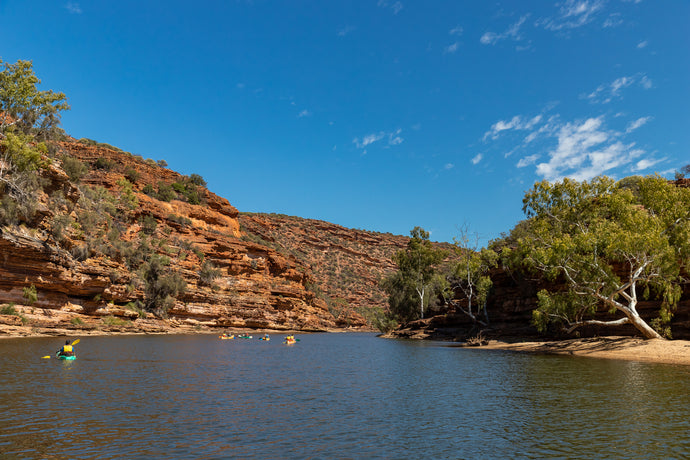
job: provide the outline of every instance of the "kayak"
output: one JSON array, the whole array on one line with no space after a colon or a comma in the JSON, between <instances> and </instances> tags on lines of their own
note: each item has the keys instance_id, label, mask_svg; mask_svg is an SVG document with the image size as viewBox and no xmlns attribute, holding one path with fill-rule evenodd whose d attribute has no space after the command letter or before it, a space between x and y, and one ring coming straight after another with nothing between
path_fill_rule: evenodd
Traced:
<instances>
[{"instance_id":1,"label":"kayak","mask_svg":"<svg viewBox=\"0 0 690 460\"><path fill-rule=\"evenodd\" d=\"M270 339L271 338L265 337L261 337L259 340L269 341Z\"/></svg>"},{"instance_id":2,"label":"kayak","mask_svg":"<svg viewBox=\"0 0 690 460\"><path fill-rule=\"evenodd\" d=\"M295 344L296 342L296 340L295 339L289 340L287 339L283 342L286 344Z\"/></svg>"},{"instance_id":3,"label":"kayak","mask_svg":"<svg viewBox=\"0 0 690 460\"><path fill-rule=\"evenodd\" d=\"M65 355L60 354L56 354L56 358L62 360L74 360L76 359L76 355L67 356Z\"/></svg>"},{"instance_id":4,"label":"kayak","mask_svg":"<svg viewBox=\"0 0 690 460\"><path fill-rule=\"evenodd\" d=\"M218 336L222 339L233 339L236 337L233 335L229 336Z\"/></svg>"},{"instance_id":5,"label":"kayak","mask_svg":"<svg viewBox=\"0 0 690 460\"><path fill-rule=\"evenodd\" d=\"M251 339L252 337L253 336L245 335L242 335L238 336L238 338L243 339Z\"/></svg>"}]
</instances>

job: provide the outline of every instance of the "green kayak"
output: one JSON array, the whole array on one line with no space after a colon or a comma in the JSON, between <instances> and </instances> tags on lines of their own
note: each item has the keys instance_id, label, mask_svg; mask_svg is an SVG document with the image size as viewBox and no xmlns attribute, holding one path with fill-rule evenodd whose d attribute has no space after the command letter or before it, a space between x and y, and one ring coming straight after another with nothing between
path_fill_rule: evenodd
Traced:
<instances>
[{"instance_id":1,"label":"green kayak","mask_svg":"<svg viewBox=\"0 0 690 460\"><path fill-rule=\"evenodd\" d=\"M62 360L74 360L76 359L76 355L67 356L58 353L57 355L56 353L56 358Z\"/></svg>"}]
</instances>

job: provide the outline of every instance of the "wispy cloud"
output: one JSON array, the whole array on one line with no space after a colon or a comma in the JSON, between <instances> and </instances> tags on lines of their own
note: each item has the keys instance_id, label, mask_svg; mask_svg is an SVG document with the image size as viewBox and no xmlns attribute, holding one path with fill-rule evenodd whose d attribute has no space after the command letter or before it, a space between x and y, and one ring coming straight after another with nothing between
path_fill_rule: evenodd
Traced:
<instances>
[{"instance_id":1,"label":"wispy cloud","mask_svg":"<svg viewBox=\"0 0 690 460\"><path fill-rule=\"evenodd\" d=\"M561 4L558 12L554 17L544 18L537 21L536 25L552 31L558 31L578 28L591 22L599 11L603 10L604 4L604 0L567 0Z\"/></svg>"},{"instance_id":2,"label":"wispy cloud","mask_svg":"<svg viewBox=\"0 0 690 460\"><path fill-rule=\"evenodd\" d=\"M637 172L647 170L659 163L663 162L667 158L661 158L659 159L643 159L635 163L632 168L631 168L633 172Z\"/></svg>"},{"instance_id":3,"label":"wispy cloud","mask_svg":"<svg viewBox=\"0 0 690 460\"><path fill-rule=\"evenodd\" d=\"M518 21L513 24L505 31L501 33L489 32L484 33L480 39L480 43L487 45L493 45L500 41L504 39L511 39L515 41L519 41L523 39L520 29L529 16L530 15L523 15Z\"/></svg>"},{"instance_id":4,"label":"wispy cloud","mask_svg":"<svg viewBox=\"0 0 690 460\"><path fill-rule=\"evenodd\" d=\"M522 168L536 163L536 161L540 158L540 154L534 154L525 157L519 160L517 164L517 168Z\"/></svg>"},{"instance_id":5,"label":"wispy cloud","mask_svg":"<svg viewBox=\"0 0 690 460\"><path fill-rule=\"evenodd\" d=\"M638 84L645 89L650 89L652 86L652 82L646 75L638 74L639 75L628 76L624 76L616 79L609 84L601 85L589 94L582 95L581 98L586 99L593 103L608 103L615 99L621 98L621 91L626 88L630 87L635 84Z\"/></svg>"},{"instance_id":6,"label":"wispy cloud","mask_svg":"<svg viewBox=\"0 0 690 460\"><path fill-rule=\"evenodd\" d=\"M480 153L471 159L471 163L474 165L478 164L483 158L483 154Z\"/></svg>"},{"instance_id":7,"label":"wispy cloud","mask_svg":"<svg viewBox=\"0 0 690 460\"><path fill-rule=\"evenodd\" d=\"M311 112L308 110L304 109L298 114L298 118L301 118L311 116Z\"/></svg>"},{"instance_id":8,"label":"wispy cloud","mask_svg":"<svg viewBox=\"0 0 690 460\"><path fill-rule=\"evenodd\" d=\"M459 44L460 43L456 42L448 46L444 49L444 53L451 54L455 53L457 51Z\"/></svg>"},{"instance_id":9,"label":"wispy cloud","mask_svg":"<svg viewBox=\"0 0 690 460\"><path fill-rule=\"evenodd\" d=\"M399 1L382 0L378 0L377 6L384 8L390 9L394 12L392 13L396 15L403 9L403 4Z\"/></svg>"},{"instance_id":10,"label":"wispy cloud","mask_svg":"<svg viewBox=\"0 0 690 460\"><path fill-rule=\"evenodd\" d=\"M462 35L464 30L463 27L462 27L458 25L449 31L449 34L452 35L460 36Z\"/></svg>"},{"instance_id":11,"label":"wispy cloud","mask_svg":"<svg viewBox=\"0 0 690 460\"><path fill-rule=\"evenodd\" d=\"M516 116L507 121L499 121L484 135L484 139L496 140L500 137L507 136L509 131L527 131L528 135L511 150L511 154L518 152L528 153L518 160L516 166L522 168L534 165L535 173L539 176L550 181L557 181L567 176L577 180L587 180L602 174L610 174L612 170L626 166L635 171L642 170L659 162L654 156L637 147L635 143L626 140L626 136L651 121L652 117L643 117L630 121L624 131L607 128L604 115L577 121L563 122L557 114L546 119L540 116L534 117Z\"/></svg>"},{"instance_id":12,"label":"wispy cloud","mask_svg":"<svg viewBox=\"0 0 690 460\"><path fill-rule=\"evenodd\" d=\"M646 40L642 41L637 44L637 48L639 49L643 49L647 47L648 46L648 42L649 41Z\"/></svg>"},{"instance_id":13,"label":"wispy cloud","mask_svg":"<svg viewBox=\"0 0 690 460\"><path fill-rule=\"evenodd\" d=\"M374 133L369 134L361 138L354 138L353 141L357 148L363 149L370 145L385 139L387 139L386 145L391 146L398 145L404 142L404 140L400 135L403 129L397 129L397 130L390 132L381 131Z\"/></svg>"},{"instance_id":14,"label":"wispy cloud","mask_svg":"<svg viewBox=\"0 0 690 460\"><path fill-rule=\"evenodd\" d=\"M525 118L519 115L514 117L508 121L500 120L493 125L490 130L485 133L483 139L486 140L489 138L496 139L502 131L513 130L529 130L542 120L542 114L531 118Z\"/></svg>"},{"instance_id":15,"label":"wispy cloud","mask_svg":"<svg viewBox=\"0 0 690 460\"><path fill-rule=\"evenodd\" d=\"M343 37L348 35L355 30L356 30L356 27L348 25L338 29L337 34L338 36Z\"/></svg>"},{"instance_id":16,"label":"wispy cloud","mask_svg":"<svg viewBox=\"0 0 690 460\"><path fill-rule=\"evenodd\" d=\"M647 116L649 117L642 117L629 123L628 127L626 129L626 134L628 134L632 132L641 127L647 123L652 120L652 117Z\"/></svg>"},{"instance_id":17,"label":"wispy cloud","mask_svg":"<svg viewBox=\"0 0 690 460\"><path fill-rule=\"evenodd\" d=\"M623 21L620 13L613 13L609 15L609 17L604 21L603 26L604 28L608 28L617 27L624 23L623 22Z\"/></svg>"},{"instance_id":18,"label":"wispy cloud","mask_svg":"<svg viewBox=\"0 0 690 460\"><path fill-rule=\"evenodd\" d=\"M444 170L449 170L454 168L456 166L452 163L448 163L444 165Z\"/></svg>"},{"instance_id":19,"label":"wispy cloud","mask_svg":"<svg viewBox=\"0 0 690 460\"><path fill-rule=\"evenodd\" d=\"M83 11L78 3L69 1L71 2L66 3L65 7L70 13L75 14L82 14Z\"/></svg>"}]
</instances>

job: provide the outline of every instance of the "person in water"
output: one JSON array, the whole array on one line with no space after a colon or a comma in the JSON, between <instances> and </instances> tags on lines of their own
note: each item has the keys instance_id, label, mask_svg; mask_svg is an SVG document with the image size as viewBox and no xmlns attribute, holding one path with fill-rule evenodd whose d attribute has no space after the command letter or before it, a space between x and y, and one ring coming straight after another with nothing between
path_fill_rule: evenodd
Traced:
<instances>
[{"instance_id":1,"label":"person in water","mask_svg":"<svg viewBox=\"0 0 690 460\"><path fill-rule=\"evenodd\" d=\"M57 353L58 355L69 356L74 356L73 347L70 340L66 340L65 345L61 347L61 348Z\"/></svg>"}]
</instances>

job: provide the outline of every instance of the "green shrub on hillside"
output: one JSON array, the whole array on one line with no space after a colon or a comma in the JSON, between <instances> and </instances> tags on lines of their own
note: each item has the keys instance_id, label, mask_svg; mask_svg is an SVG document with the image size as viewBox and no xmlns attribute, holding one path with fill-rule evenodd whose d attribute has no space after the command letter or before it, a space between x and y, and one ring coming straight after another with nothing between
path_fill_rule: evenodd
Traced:
<instances>
[{"instance_id":1,"label":"green shrub on hillside","mask_svg":"<svg viewBox=\"0 0 690 460\"><path fill-rule=\"evenodd\" d=\"M62 165L64 170L72 182L79 183L84 176L88 173L88 167L84 163L77 159L73 157L65 155L62 159Z\"/></svg>"}]
</instances>

